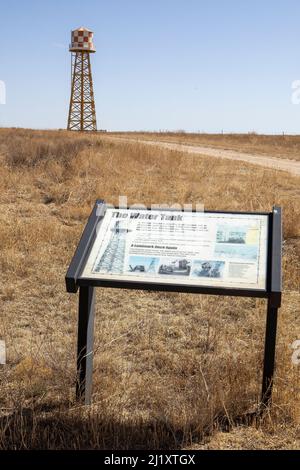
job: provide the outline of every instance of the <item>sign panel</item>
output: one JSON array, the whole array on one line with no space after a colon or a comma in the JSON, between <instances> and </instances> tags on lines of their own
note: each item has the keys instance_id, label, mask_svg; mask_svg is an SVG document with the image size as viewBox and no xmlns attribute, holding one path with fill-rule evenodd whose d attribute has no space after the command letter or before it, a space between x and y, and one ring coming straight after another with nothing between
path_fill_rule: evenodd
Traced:
<instances>
[{"instance_id":1,"label":"sign panel","mask_svg":"<svg viewBox=\"0 0 300 470\"><path fill-rule=\"evenodd\" d=\"M268 216L257 214L238 214L206 212L186 212L169 210L117 209L107 208L86 264L80 277L100 280L135 281L164 284L175 284L261 290L266 290L267 259Z\"/></svg>"},{"instance_id":2,"label":"sign panel","mask_svg":"<svg viewBox=\"0 0 300 470\"><path fill-rule=\"evenodd\" d=\"M281 304L282 281L281 275L282 237L282 212L280 207L273 207L272 213L206 212L186 212L170 210L160 210L108 208L103 200L97 200L91 213L66 274L66 284L67 292L74 293L79 289L79 308L77 356L77 375L76 396L87 404L91 403L92 384L94 304L96 287L114 287L118 288L213 294L263 298L268 298L264 359L263 380L260 412L265 411L271 402L275 357L275 350L278 308ZM1 361L1 341L0 343L0 363Z\"/></svg>"}]
</instances>

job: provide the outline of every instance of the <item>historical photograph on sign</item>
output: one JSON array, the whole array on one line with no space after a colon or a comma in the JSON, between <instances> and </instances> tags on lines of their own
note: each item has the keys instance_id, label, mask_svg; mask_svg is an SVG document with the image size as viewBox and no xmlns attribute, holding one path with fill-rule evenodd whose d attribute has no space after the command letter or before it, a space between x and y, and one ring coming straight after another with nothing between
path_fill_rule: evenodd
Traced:
<instances>
[{"instance_id":1,"label":"historical photograph on sign","mask_svg":"<svg viewBox=\"0 0 300 470\"><path fill-rule=\"evenodd\" d=\"M163 258L162 257L161 262L159 269L159 274L172 275L188 276L190 273L191 267L191 263L189 260L185 259L174 259L174 260L167 258Z\"/></svg>"},{"instance_id":2,"label":"historical photograph on sign","mask_svg":"<svg viewBox=\"0 0 300 470\"><path fill-rule=\"evenodd\" d=\"M246 243L247 228L246 227L238 226L238 227L222 225L217 227L217 231L216 240L217 243L234 243L241 244Z\"/></svg>"},{"instance_id":3,"label":"historical photograph on sign","mask_svg":"<svg viewBox=\"0 0 300 470\"><path fill-rule=\"evenodd\" d=\"M225 264L225 261L200 260L196 260L193 264L193 271L192 275L195 277L220 278L218 279L222 278Z\"/></svg>"},{"instance_id":4,"label":"historical photograph on sign","mask_svg":"<svg viewBox=\"0 0 300 470\"><path fill-rule=\"evenodd\" d=\"M116 273L122 274L124 270L125 254L126 240L126 236L129 232L126 225L123 223L118 221L113 223L110 229L110 236L107 241L107 244L103 253L100 258L95 261L93 268L93 272L100 273Z\"/></svg>"},{"instance_id":5,"label":"historical photograph on sign","mask_svg":"<svg viewBox=\"0 0 300 470\"><path fill-rule=\"evenodd\" d=\"M114 209L108 208L100 225L95 241L81 277L115 280L140 281L154 283L166 283L241 288L266 289L267 236L267 215L188 212L165 210L154 210Z\"/></svg>"},{"instance_id":6,"label":"historical photograph on sign","mask_svg":"<svg viewBox=\"0 0 300 470\"><path fill-rule=\"evenodd\" d=\"M154 274L156 273L158 268L159 258L152 257L138 256L130 256L129 259L129 263L127 266L127 272L136 274L137 273Z\"/></svg>"},{"instance_id":7,"label":"historical photograph on sign","mask_svg":"<svg viewBox=\"0 0 300 470\"><path fill-rule=\"evenodd\" d=\"M252 260L256 260L258 255L258 245L229 245L223 244L225 245L219 245L217 243L214 252L216 256L223 258L235 258Z\"/></svg>"}]
</instances>

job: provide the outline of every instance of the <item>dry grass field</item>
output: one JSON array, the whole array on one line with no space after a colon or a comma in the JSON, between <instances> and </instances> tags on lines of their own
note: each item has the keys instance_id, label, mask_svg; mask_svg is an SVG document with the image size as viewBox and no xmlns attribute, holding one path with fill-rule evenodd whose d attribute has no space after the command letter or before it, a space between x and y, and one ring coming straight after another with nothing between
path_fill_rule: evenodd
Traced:
<instances>
[{"instance_id":1,"label":"dry grass field","mask_svg":"<svg viewBox=\"0 0 300 470\"><path fill-rule=\"evenodd\" d=\"M293 160L300 161L300 135L259 135L255 133L241 134L214 134L196 133L174 132L160 132L156 133L146 132L131 132L126 134L129 137L151 140L156 140L173 143L178 143L199 146L205 146L227 150L232 150L254 154L271 156L279 158L287 158ZM114 135L125 135L122 133L114 133Z\"/></svg>"},{"instance_id":2,"label":"dry grass field","mask_svg":"<svg viewBox=\"0 0 300 470\"><path fill-rule=\"evenodd\" d=\"M73 134L62 131L42 131L0 129L0 247L1 282L0 287L0 336L7 344L7 364L0 367L0 449L229 449L300 449L300 366L293 365L291 344L300 337L300 179L285 173L230 161L189 156L172 151L105 140L98 134ZM277 364L273 405L264 418L247 426L240 417L257 406L260 394L265 320L265 301L261 300L103 289L97 289L93 405L89 407L79 406L74 400L77 305L78 297L65 292L64 275L94 201L98 197L117 205L119 195L127 195L129 203L204 203L207 209L269 211L276 202L284 208L284 285L283 304L280 312L277 351ZM255 151L266 152L266 145L273 154L280 151L276 139L255 136ZM300 145L300 138L293 143L288 141L285 149L290 159ZM247 146L236 136L225 144L247 150ZM223 146L223 136L214 136L208 143Z\"/></svg>"}]
</instances>

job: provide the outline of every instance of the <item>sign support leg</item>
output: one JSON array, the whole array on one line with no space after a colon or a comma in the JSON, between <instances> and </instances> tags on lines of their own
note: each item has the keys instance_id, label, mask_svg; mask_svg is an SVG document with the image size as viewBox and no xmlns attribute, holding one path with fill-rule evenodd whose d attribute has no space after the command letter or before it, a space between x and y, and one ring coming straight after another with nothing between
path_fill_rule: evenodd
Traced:
<instances>
[{"instance_id":1,"label":"sign support leg","mask_svg":"<svg viewBox=\"0 0 300 470\"><path fill-rule=\"evenodd\" d=\"M272 393L273 379L275 363L275 351L276 341L277 325L278 307L273 305L272 299L269 298L268 301L267 313L265 341L264 362L263 376L262 391L261 403L263 411L271 403Z\"/></svg>"},{"instance_id":2,"label":"sign support leg","mask_svg":"<svg viewBox=\"0 0 300 470\"><path fill-rule=\"evenodd\" d=\"M93 363L94 324L94 313L95 291L95 287L89 287L81 286L79 294L79 308L78 331L77 356L77 372L76 395L76 399L84 402L85 406L91 404L92 385Z\"/></svg>"}]
</instances>

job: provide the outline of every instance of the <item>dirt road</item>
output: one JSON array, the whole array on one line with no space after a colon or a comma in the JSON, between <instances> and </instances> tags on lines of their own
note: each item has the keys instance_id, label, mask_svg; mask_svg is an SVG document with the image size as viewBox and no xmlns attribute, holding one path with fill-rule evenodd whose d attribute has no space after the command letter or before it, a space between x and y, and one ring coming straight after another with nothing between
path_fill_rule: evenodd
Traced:
<instances>
[{"instance_id":1,"label":"dirt road","mask_svg":"<svg viewBox=\"0 0 300 470\"><path fill-rule=\"evenodd\" d=\"M226 150L203 146L198 146L186 144L173 143L135 138L110 136L108 134L105 138L132 143L138 142L142 144L160 147L172 150L181 151L187 153L213 157L214 158L224 158L226 159L243 161L252 164L258 165L277 170L286 171L296 176L300 176L300 161L293 160L255 154L251 154L240 152L233 150Z\"/></svg>"}]
</instances>

